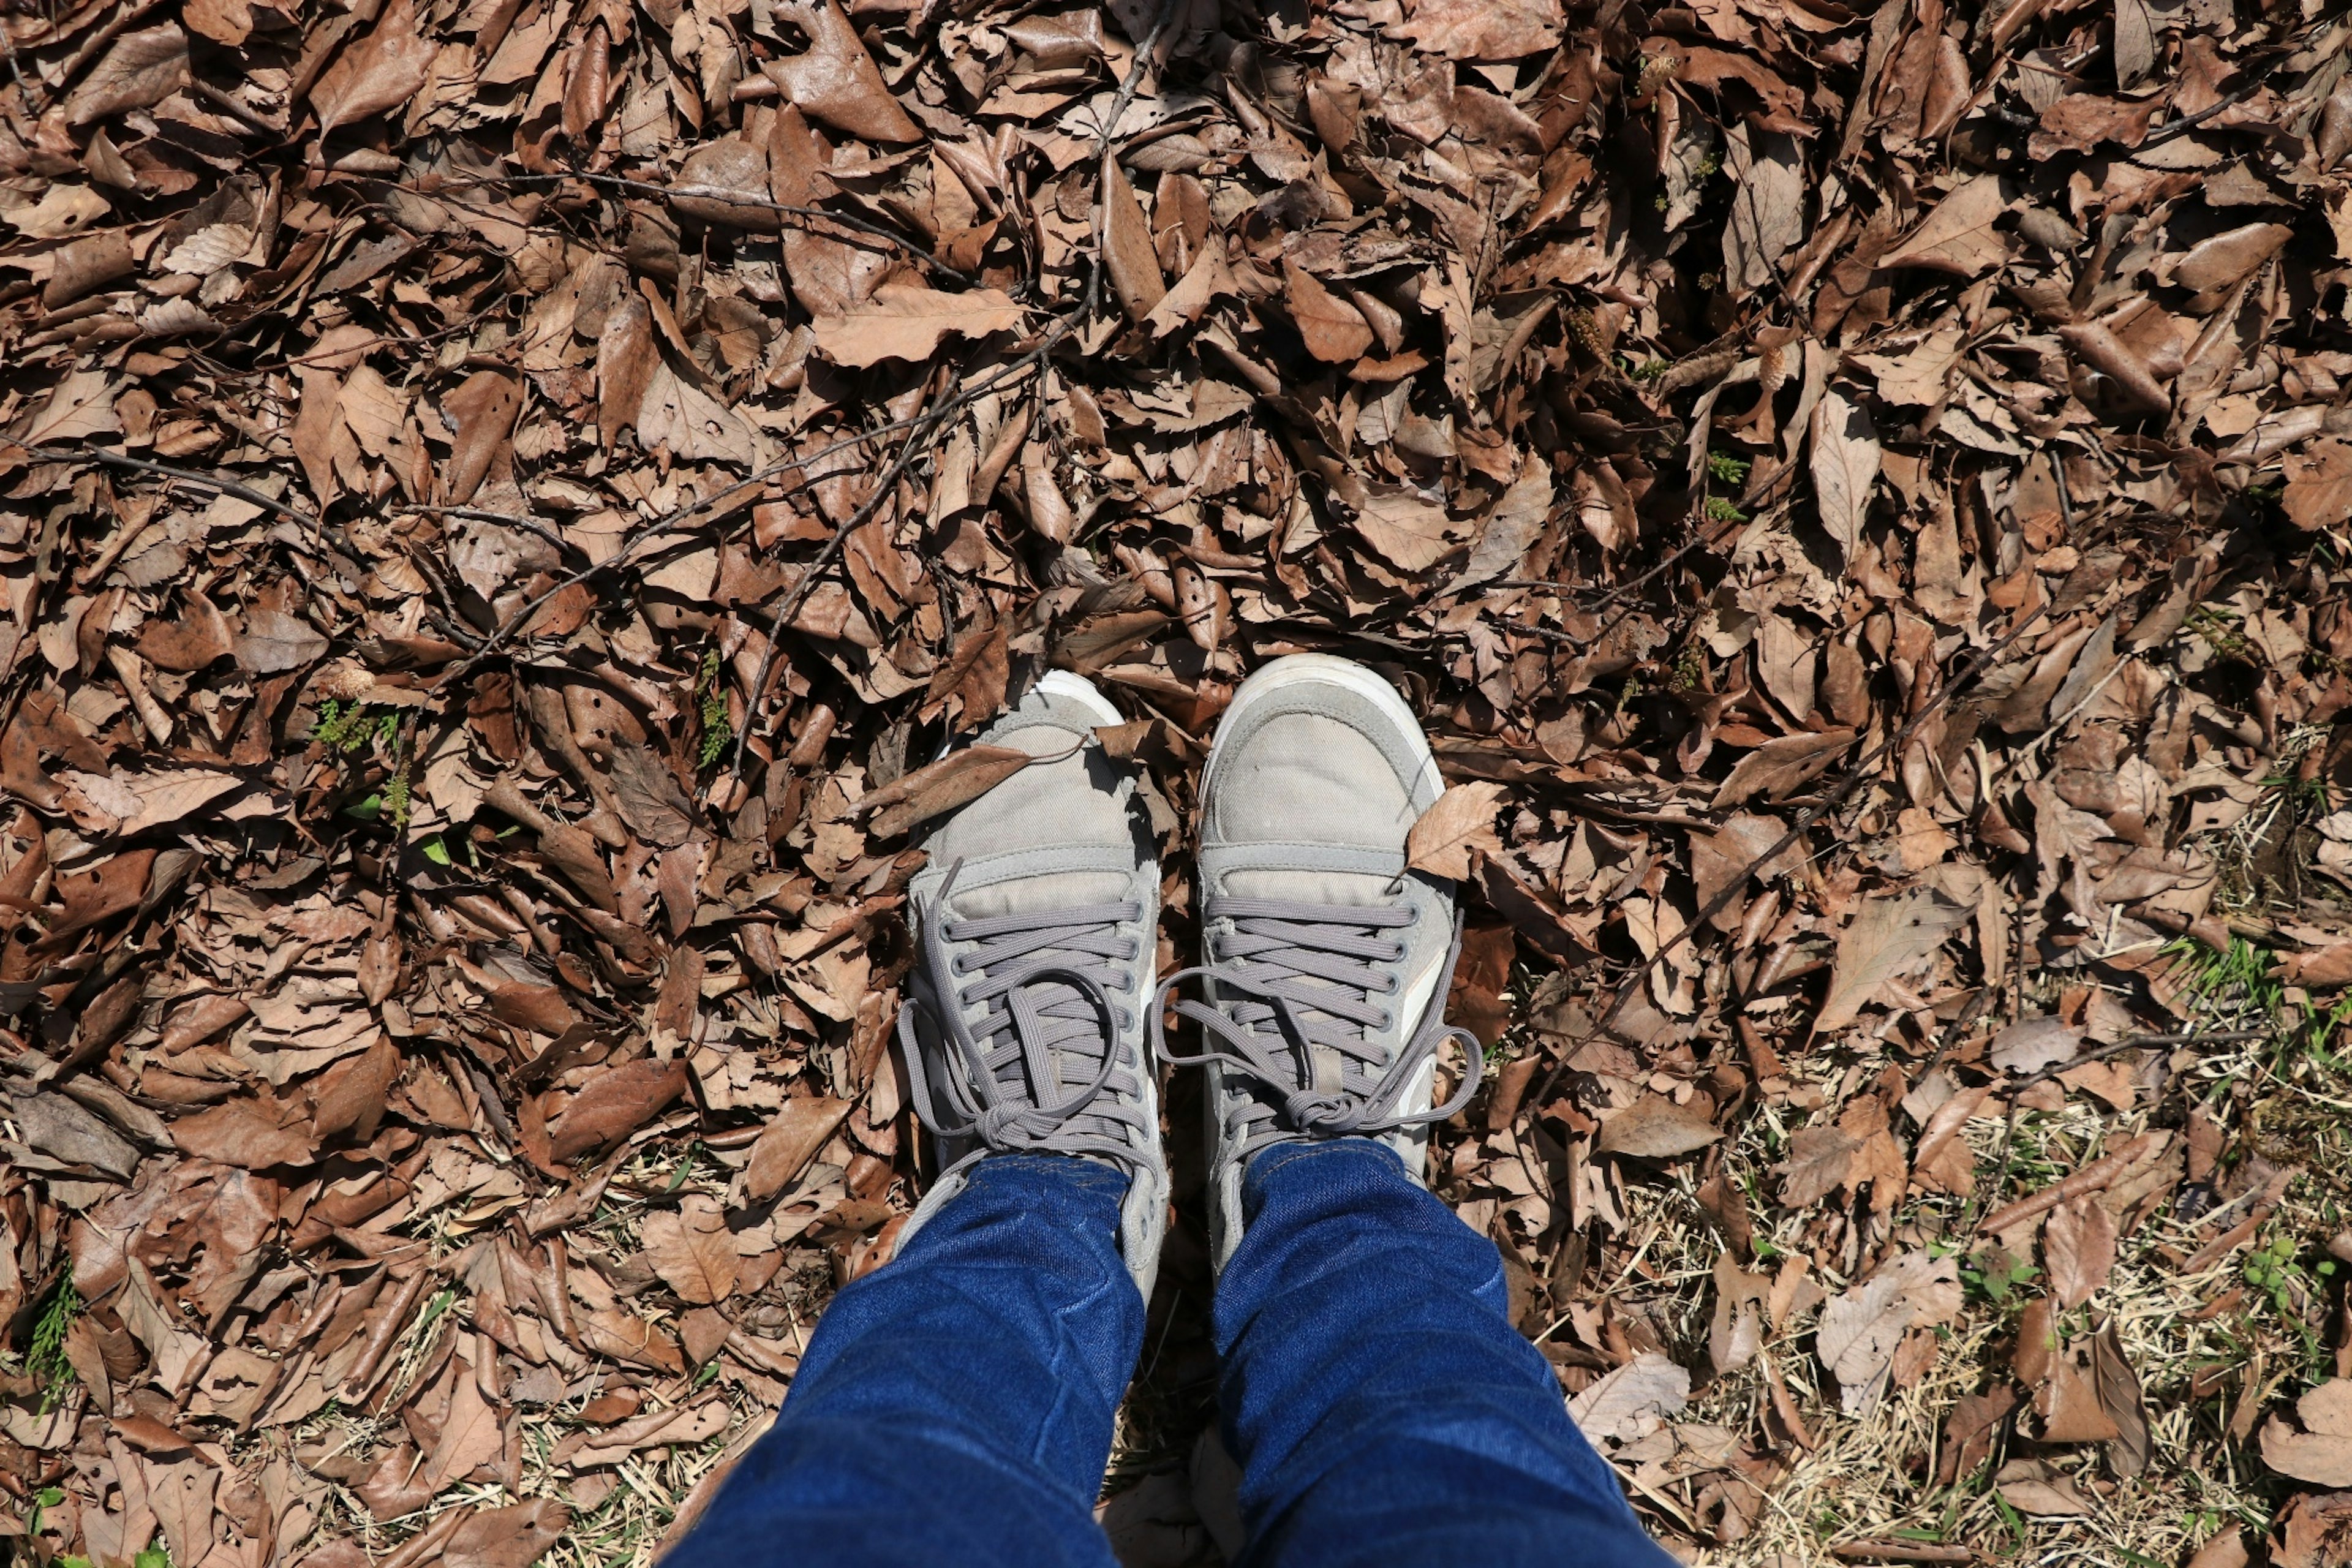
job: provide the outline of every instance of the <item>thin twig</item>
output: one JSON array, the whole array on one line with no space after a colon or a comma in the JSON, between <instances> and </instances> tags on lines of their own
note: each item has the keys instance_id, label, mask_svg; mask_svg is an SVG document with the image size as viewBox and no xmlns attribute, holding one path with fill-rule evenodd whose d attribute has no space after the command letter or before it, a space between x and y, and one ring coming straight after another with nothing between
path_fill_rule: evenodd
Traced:
<instances>
[{"instance_id":1,"label":"thin twig","mask_svg":"<svg viewBox=\"0 0 2352 1568\"><path fill-rule=\"evenodd\" d=\"M120 469L194 484L287 517L315 532L324 528L318 517L245 484L217 475L130 457L101 447L82 445L70 448L16 446L13 442L8 446L40 460L54 462L92 462Z\"/></svg>"},{"instance_id":2,"label":"thin twig","mask_svg":"<svg viewBox=\"0 0 2352 1568\"><path fill-rule=\"evenodd\" d=\"M827 209L784 203L713 186L669 184L585 172L466 176L444 181L444 186L508 186L559 184L573 181L626 193L670 200L681 198L715 203L799 217L813 223L827 223L887 244L938 274L969 288L979 286L979 278L940 259L919 243L879 223Z\"/></svg>"}]
</instances>

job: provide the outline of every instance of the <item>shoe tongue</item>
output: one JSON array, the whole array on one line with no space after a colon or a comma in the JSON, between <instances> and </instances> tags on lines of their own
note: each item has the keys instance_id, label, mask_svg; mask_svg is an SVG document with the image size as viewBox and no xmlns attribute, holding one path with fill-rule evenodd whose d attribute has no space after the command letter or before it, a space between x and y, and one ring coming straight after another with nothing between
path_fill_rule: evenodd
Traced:
<instances>
[{"instance_id":1,"label":"shoe tongue","mask_svg":"<svg viewBox=\"0 0 2352 1568\"><path fill-rule=\"evenodd\" d=\"M1059 872L1016 879L968 890L959 886L950 900L955 915L964 919L980 919L1117 902L1128 893L1129 879L1112 872Z\"/></svg>"},{"instance_id":2,"label":"shoe tongue","mask_svg":"<svg viewBox=\"0 0 2352 1568\"><path fill-rule=\"evenodd\" d=\"M1396 902L1401 892L1396 879L1368 873L1286 869L1255 870L1234 869L1223 878L1222 891L1227 897L1351 907L1387 907Z\"/></svg>"}]
</instances>

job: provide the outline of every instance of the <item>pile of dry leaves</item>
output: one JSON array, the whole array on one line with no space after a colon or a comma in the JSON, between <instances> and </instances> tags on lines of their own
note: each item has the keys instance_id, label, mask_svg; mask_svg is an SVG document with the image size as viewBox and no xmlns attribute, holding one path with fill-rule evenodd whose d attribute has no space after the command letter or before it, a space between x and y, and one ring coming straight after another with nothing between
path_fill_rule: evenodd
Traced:
<instances>
[{"instance_id":1,"label":"pile of dry leaves","mask_svg":"<svg viewBox=\"0 0 2352 1568\"><path fill-rule=\"evenodd\" d=\"M492 1568L646 1562L783 1390L831 1290L884 1258L926 1175L890 1045L918 827L1019 765L986 750L929 761L1052 666L1091 675L1132 718L1104 739L1141 767L1175 868L1206 736L1243 672L1300 647L1368 659L1413 696L1454 787L1415 834L1419 859L1463 879L1471 925L1453 1009L1491 1045L1495 1084L1441 1140L1439 1187L1510 1261L1518 1314L1660 1536L1715 1563L2047 1561L2307 1566L2352 1560L2343 991L2352 981L2352 23L2319 0L1892 0L1861 14L1837 0L62 0L0 14L0 1549L31 1563ZM1213 1563L1222 1523L1191 1087L1176 1089L1179 1218L1105 1513L1129 1563ZM1191 889L1173 869L1164 963L1190 950Z\"/></svg>"}]
</instances>

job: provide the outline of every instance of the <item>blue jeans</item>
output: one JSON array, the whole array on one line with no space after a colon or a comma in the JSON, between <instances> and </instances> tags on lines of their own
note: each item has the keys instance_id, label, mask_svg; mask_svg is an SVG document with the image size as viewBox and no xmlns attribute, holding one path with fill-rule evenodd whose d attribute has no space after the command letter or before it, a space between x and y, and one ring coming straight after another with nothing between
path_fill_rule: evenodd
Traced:
<instances>
[{"instance_id":1,"label":"blue jeans","mask_svg":"<svg viewBox=\"0 0 2352 1568\"><path fill-rule=\"evenodd\" d=\"M1445 1564L1447 1568L1668 1568L1673 1561L1644 1537L1609 1468L1575 1430L1548 1363L1507 1322L1499 1257L1376 1143L1346 1140L1269 1150L1246 1173L1247 1232L1219 1282L1214 1312L1225 1442L1240 1462L1248 1565ZM1121 1397L1140 1350L1146 1310L1117 1250L1123 1175L1087 1160L1032 1155L988 1159L892 1263L842 1290L821 1321L773 1428L751 1448L667 1562L676 1568L953 1563L962 1568L1113 1563L1093 1514Z\"/></svg>"}]
</instances>

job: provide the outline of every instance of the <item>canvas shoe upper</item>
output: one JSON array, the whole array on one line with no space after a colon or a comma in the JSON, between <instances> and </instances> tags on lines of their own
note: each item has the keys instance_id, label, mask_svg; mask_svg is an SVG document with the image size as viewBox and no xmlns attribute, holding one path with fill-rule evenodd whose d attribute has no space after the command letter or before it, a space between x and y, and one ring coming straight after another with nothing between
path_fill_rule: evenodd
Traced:
<instances>
[{"instance_id":1,"label":"canvas shoe upper","mask_svg":"<svg viewBox=\"0 0 2352 1568\"><path fill-rule=\"evenodd\" d=\"M1423 1176L1428 1127L1466 1105L1484 1066L1475 1037L1443 1023L1443 1005L1460 942L1452 882L1407 868L1406 835L1443 789L1427 740L1401 696L1370 669L1327 655L1295 655L1269 664L1243 683L1220 723L1203 776L1199 868L1204 951L1202 964L1169 978L1161 992L1197 977L1203 998L1175 1005L1203 1031L1199 1057L1175 1057L1160 1034L1161 1006L1150 1009L1155 1051L1169 1063L1206 1068L1212 1255L1220 1268L1241 1238L1241 1182L1247 1159L1273 1143L1363 1134L1386 1142L1418 1178ZM1470 1067L1448 1104L1431 1108L1438 1050L1449 1037L1463 1041Z\"/></svg>"},{"instance_id":2,"label":"canvas shoe upper","mask_svg":"<svg viewBox=\"0 0 2352 1568\"><path fill-rule=\"evenodd\" d=\"M978 738L982 743L1025 750L1041 758L958 810L927 840L929 861L909 889L918 956L898 1026L917 1114L937 1138L941 1174L901 1233L901 1246L962 1187L970 1164L994 1153L1053 1153L1105 1161L1129 1173L1120 1245L1139 1289L1150 1298L1165 1227L1169 1180L1160 1146L1156 1081L1143 1027L1154 966L1160 873L1132 776L1106 755L1091 731L1124 720L1087 680L1056 670Z\"/></svg>"}]
</instances>

